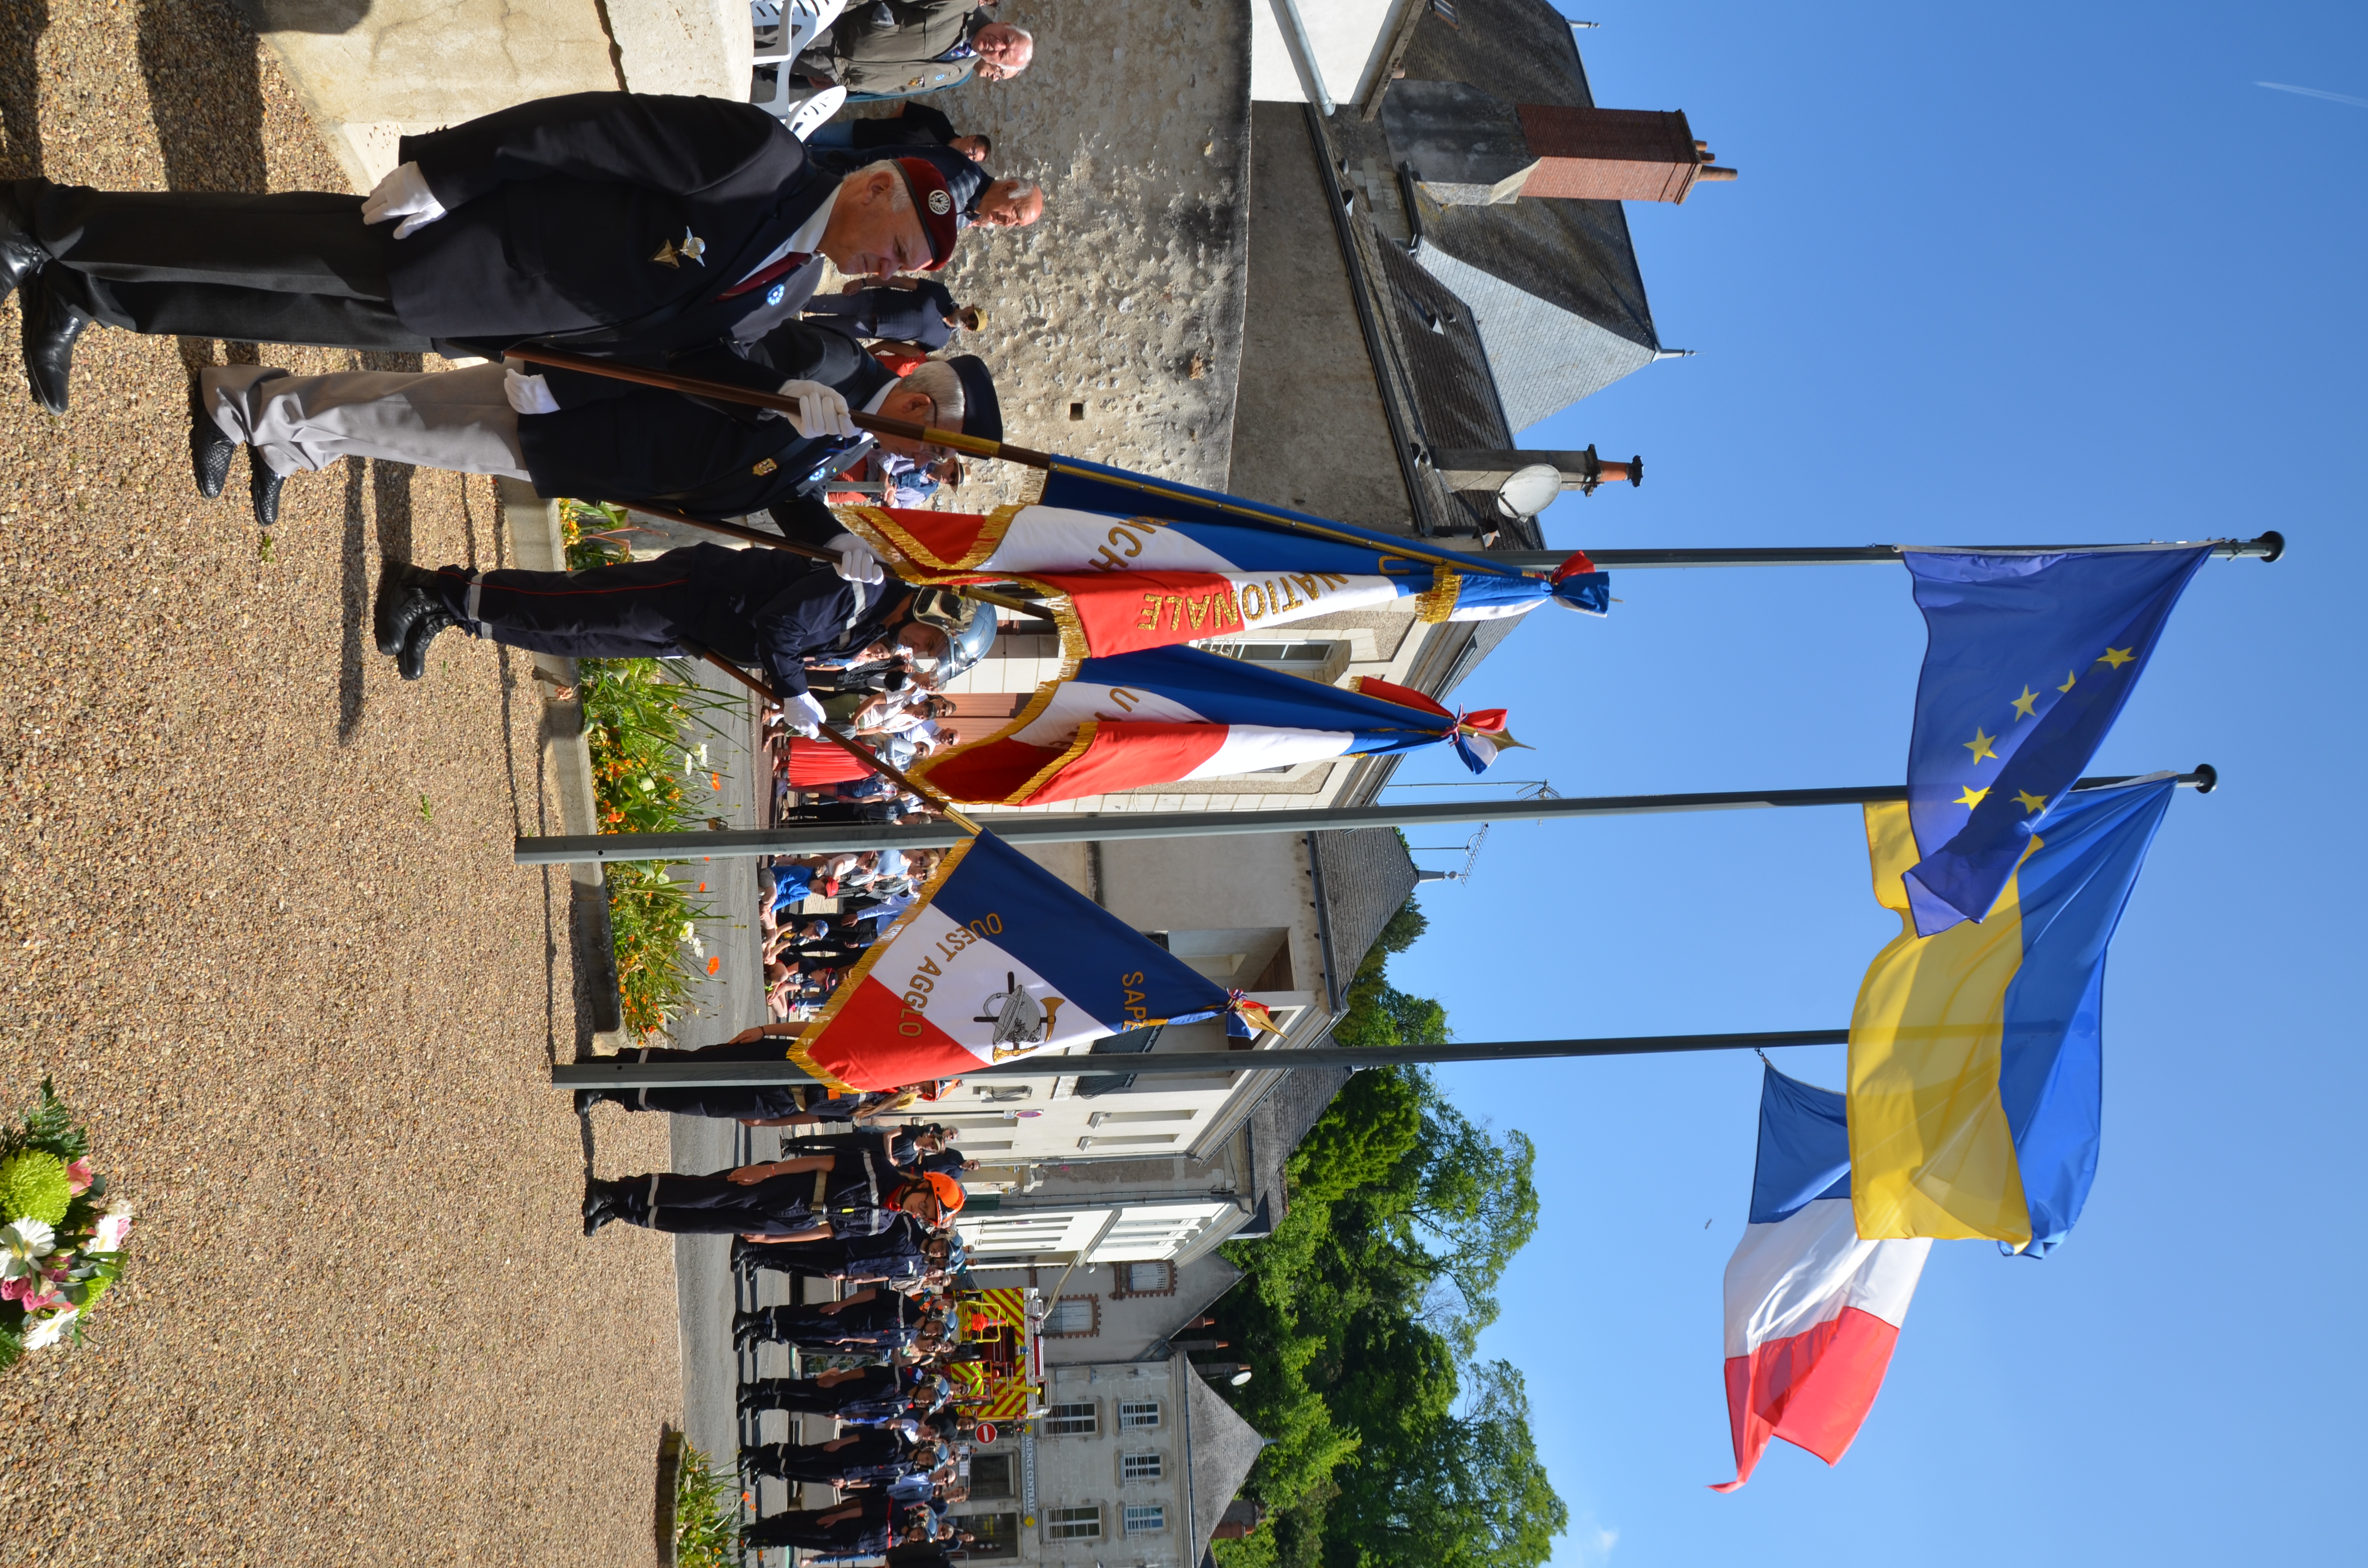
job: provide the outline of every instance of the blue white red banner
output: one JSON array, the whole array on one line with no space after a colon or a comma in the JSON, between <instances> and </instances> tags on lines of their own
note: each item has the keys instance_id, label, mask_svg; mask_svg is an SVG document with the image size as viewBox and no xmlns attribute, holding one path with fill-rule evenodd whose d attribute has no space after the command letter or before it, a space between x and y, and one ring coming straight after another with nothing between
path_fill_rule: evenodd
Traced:
<instances>
[{"instance_id":1,"label":"blue white red banner","mask_svg":"<svg viewBox=\"0 0 2368 1568\"><path fill-rule=\"evenodd\" d=\"M1549 602L1599 616L1609 609L1608 577L1579 553L1553 574L1531 575L1472 555L1274 507L1064 459L1059 460L1038 503L984 515L843 507L840 520L866 539L906 581L948 584L1019 579L1066 599L1059 608L1070 657L1103 656L1198 640L1237 636L1319 616L1411 600L1426 621L1471 620L1519 616Z\"/></svg>"},{"instance_id":2,"label":"blue white red banner","mask_svg":"<svg viewBox=\"0 0 2368 1568\"><path fill-rule=\"evenodd\" d=\"M1191 648L1171 647L1083 661L1071 676L1042 686L1021 714L997 733L920 763L914 772L959 801L986 804L1037 804L1189 780L1238 775L1351 755L1373 755L1449 744L1475 774L1511 741L1501 709L1457 714L1417 691L1363 678L1352 691Z\"/></svg>"},{"instance_id":3,"label":"blue white red banner","mask_svg":"<svg viewBox=\"0 0 2368 1568\"><path fill-rule=\"evenodd\" d=\"M1875 1399L1930 1245L1927 1239L1861 1241L1854 1225L1844 1095L1800 1083L1769 1068L1764 1074L1753 1196L1746 1233L1727 1267L1725 1282L1725 1381L1737 1474L1713 1490L1733 1491L1747 1483L1771 1437L1782 1438L1834 1464L1851 1443Z\"/></svg>"},{"instance_id":4,"label":"blue white red banner","mask_svg":"<svg viewBox=\"0 0 2368 1568\"><path fill-rule=\"evenodd\" d=\"M791 1058L842 1089L886 1089L956 1076L977 1067L1038 1051L1082 1051L1099 1038L1165 1022L1189 1022L1234 1013L1258 1028L1269 1027L1264 1009L1227 992L992 835L981 835L951 851L916 899L850 970L820 1016L791 1046Z\"/></svg>"}]
</instances>

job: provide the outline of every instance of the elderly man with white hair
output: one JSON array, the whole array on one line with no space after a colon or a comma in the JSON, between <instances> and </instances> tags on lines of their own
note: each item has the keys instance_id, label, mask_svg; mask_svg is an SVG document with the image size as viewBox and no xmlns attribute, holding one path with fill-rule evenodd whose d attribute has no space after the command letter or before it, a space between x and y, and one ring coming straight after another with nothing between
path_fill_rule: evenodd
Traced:
<instances>
[{"instance_id":1,"label":"elderly man with white hair","mask_svg":"<svg viewBox=\"0 0 2368 1568\"><path fill-rule=\"evenodd\" d=\"M849 0L823 34L798 55L792 69L814 84L842 85L851 97L889 97L936 92L975 76L984 81L1004 81L1025 71L1033 59L1034 39L1028 29L990 19L988 8L972 0Z\"/></svg>"}]
</instances>

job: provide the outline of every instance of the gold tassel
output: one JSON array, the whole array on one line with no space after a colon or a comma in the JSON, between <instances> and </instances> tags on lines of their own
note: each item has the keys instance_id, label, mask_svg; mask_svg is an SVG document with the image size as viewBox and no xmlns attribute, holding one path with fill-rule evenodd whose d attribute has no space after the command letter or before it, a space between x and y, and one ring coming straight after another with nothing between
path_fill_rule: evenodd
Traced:
<instances>
[{"instance_id":1,"label":"gold tassel","mask_svg":"<svg viewBox=\"0 0 2368 1568\"><path fill-rule=\"evenodd\" d=\"M1418 619L1423 623L1438 623L1447 621L1453 612L1460 591L1461 574L1448 565L1434 566L1433 586L1415 597Z\"/></svg>"}]
</instances>

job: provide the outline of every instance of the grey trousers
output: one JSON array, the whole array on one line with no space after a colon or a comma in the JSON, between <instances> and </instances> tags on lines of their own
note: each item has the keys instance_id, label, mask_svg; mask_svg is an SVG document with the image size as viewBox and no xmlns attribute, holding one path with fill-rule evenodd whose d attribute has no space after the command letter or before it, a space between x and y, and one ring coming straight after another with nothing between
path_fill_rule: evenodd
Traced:
<instances>
[{"instance_id":1,"label":"grey trousers","mask_svg":"<svg viewBox=\"0 0 2368 1568\"><path fill-rule=\"evenodd\" d=\"M343 457L370 458L461 472L529 480L518 439L518 416L507 401L503 365L496 363L439 373L346 372L300 378L279 369L237 365L205 369L200 373L202 405L227 437L254 448L272 472L282 476L323 468Z\"/></svg>"}]
</instances>

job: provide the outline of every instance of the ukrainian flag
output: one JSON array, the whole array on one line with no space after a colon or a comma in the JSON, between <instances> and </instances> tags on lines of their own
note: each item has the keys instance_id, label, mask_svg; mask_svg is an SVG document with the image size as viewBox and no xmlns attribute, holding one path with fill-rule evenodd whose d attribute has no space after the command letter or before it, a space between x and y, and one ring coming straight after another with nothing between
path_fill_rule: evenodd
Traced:
<instances>
[{"instance_id":1,"label":"ukrainian flag","mask_svg":"<svg viewBox=\"0 0 2368 1568\"><path fill-rule=\"evenodd\" d=\"M1902 868L1917 931L1927 937L1990 910L2025 851L2028 834L2080 776L2140 677L2182 589L2212 550L2210 545L2152 545L2070 551L1971 553L1912 550L1905 557L1930 636L1917 697L1907 777L1910 821L1921 855Z\"/></svg>"},{"instance_id":2,"label":"ukrainian flag","mask_svg":"<svg viewBox=\"0 0 2368 1568\"><path fill-rule=\"evenodd\" d=\"M1918 937L1903 875L1918 855L1907 803L1872 804L1865 814L1876 899L1902 915L1903 931L1869 967L1853 1012L1849 1048L1848 1126L1856 1233L1861 1238L1995 1238L2008 1250L2043 1254L2065 1237L2078 1216L2096 1172L2101 1081L2100 999L2107 947L2177 783L2169 773L2108 788L2073 791L2040 815L1987 919Z\"/></svg>"}]
</instances>

